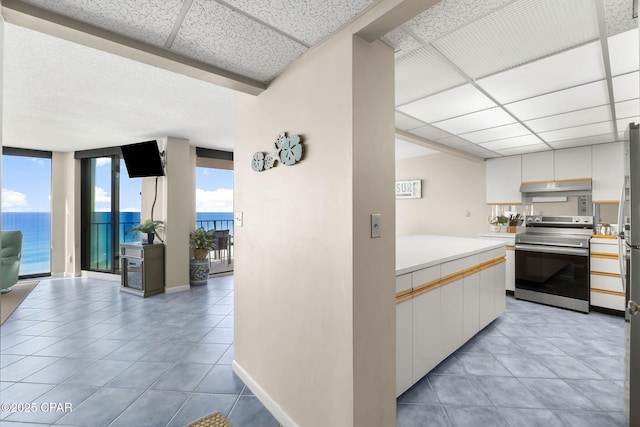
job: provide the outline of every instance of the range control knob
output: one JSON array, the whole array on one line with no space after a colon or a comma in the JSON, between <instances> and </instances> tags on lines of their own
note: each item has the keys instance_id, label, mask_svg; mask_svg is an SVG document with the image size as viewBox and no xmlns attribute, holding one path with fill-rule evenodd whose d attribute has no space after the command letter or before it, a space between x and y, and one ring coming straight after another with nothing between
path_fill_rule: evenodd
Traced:
<instances>
[{"instance_id":1,"label":"range control knob","mask_svg":"<svg viewBox=\"0 0 640 427\"><path fill-rule=\"evenodd\" d=\"M584 218L583 219L583 223L588 223L590 222L590 218L586 217Z\"/></svg>"}]
</instances>

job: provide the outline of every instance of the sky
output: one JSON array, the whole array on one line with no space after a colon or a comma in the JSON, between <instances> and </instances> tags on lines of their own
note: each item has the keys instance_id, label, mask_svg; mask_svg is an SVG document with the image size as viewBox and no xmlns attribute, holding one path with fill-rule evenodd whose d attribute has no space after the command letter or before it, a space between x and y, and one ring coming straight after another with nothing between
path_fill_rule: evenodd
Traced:
<instances>
[{"instance_id":1,"label":"sky","mask_svg":"<svg viewBox=\"0 0 640 427\"><path fill-rule=\"evenodd\" d=\"M50 201L51 163L50 159L46 159L15 156L3 156L2 169L2 212L50 212ZM196 212L233 212L233 171L229 170L202 168L196 168ZM138 178L130 179L123 161L121 161L120 186L120 211L140 211L140 180L153 178ZM110 159L98 159L96 169L95 211L108 211L110 207L111 194L110 173Z\"/></svg>"}]
</instances>

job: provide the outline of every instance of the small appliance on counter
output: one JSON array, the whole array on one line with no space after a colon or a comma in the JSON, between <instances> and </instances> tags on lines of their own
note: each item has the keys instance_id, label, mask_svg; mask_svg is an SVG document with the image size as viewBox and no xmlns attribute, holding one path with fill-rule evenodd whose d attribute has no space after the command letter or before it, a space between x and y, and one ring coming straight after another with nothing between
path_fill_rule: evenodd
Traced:
<instances>
[{"instance_id":1,"label":"small appliance on counter","mask_svg":"<svg viewBox=\"0 0 640 427\"><path fill-rule=\"evenodd\" d=\"M590 300L590 239L593 233L594 221L593 216L552 216L532 215L525 217L525 232L516 235L515 246L515 290L514 294L515 298L551 305L588 313Z\"/></svg>"}]
</instances>

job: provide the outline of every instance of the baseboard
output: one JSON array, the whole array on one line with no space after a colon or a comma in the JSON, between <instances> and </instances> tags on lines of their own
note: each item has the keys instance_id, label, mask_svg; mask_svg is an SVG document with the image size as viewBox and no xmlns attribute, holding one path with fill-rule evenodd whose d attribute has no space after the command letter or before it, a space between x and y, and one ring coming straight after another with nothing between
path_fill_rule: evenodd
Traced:
<instances>
[{"instance_id":1,"label":"baseboard","mask_svg":"<svg viewBox=\"0 0 640 427\"><path fill-rule=\"evenodd\" d=\"M621 317L625 317L625 311L618 310L602 307L595 306L591 305L590 307L590 311L597 312L610 315Z\"/></svg>"},{"instance_id":2,"label":"baseboard","mask_svg":"<svg viewBox=\"0 0 640 427\"><path fill-rule=\"evenodd\" d=\"M252 378L234 359L232 365L232 369L249 388L258 399L265 407L276 419L283 427L298 427L298 424L294 422L291 418Z\"/></svg>"},{"instance_id":3,"label":"baseboard","mask_svg":"<svg viewBox=\"0 0 640 427\"><path fill-rule=\"evenodd\" d=\"M515 293L513 290L506 290L506 294L507 296L511 296L513 297Z\"/></svg>"},{"instance_id":4,"label":"baseboard","mask_svg":"<svg viewBox=\"0 0 640 427\"><path fill-rule=\"evenodd\" d=\"M166 287L165 286L164 291L167 295L168 294L186 291L190 290L190 285L184 285L180 286Z\"/></svg>"}]
</instances>

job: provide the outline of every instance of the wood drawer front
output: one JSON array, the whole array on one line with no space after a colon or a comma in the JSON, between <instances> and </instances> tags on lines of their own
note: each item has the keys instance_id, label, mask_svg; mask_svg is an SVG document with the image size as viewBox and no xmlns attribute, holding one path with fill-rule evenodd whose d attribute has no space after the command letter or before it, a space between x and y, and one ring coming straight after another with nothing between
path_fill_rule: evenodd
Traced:
<instances>
[{"instance_id":1,"label":"wood drawer front","mask_svg":"<svg viewBox=\"0 0 640 427\"><path fill-rule=\"evenodd\" d=\"M429 267L416 271L412 273L412 285L413 289L418 289L423 286L435 281L437 281L441 278L440 271L440 265L436 265L438 266Z\"/></svg>"},{"instance_id":2,"label":"wood drawer front","mask_svg":"<svg viewBox=\"0 0 640 427\"><path fill-rule=\"evenodd\" d=\"M590 270L593 272L599 272L615 274L620 274L620 265L618 259L606 258L601 258L592 256L590 261L591 263Z\"/></svg>"},{"instance_id":3,"label":"wood drawer front","mask_svg":"<svg viewBox=\"0 0 640 427\"><path fill-rule=\"evenodd\" d=\"M400 294L405 293L409 291L411 291L412 285L412 275L413 274L409 273L408 274L400 275L401 276L396 276L396 294Z\"/></svg>"},{"instance_id":4,"label":"wood drawer front","mask_svg":"<svg viewBox=\"0 0 640 427\"><path fill-rule=\"evenodd\" d=\"M590 302L592 306L602 307L615 310L624 311L626 304L625 297L620 295L616 295L597 292L592 291L590 295L591 300Z\"/></svg>"},{"instance_id":5,"label":"wood drawer front","mask_svg":"<svg viewBox=\"0 0 640 427\"><path fill-rule=\"evenodd\" d=\"M611 292L616 292L623 293L623 288L622 281L620 277L604 276L592 273L590 278L591 280L591 286L590 284L592 290L596 289Z\"/></svg>"},{"instance_id":6,"label":"wood drawer front","mask_svg":"<svg viewBox=\"0 0 640 427\"><path fill-rule=\"evenodd\" d=\"M618 254L618 248L617 243L615 244L592 243L591 243L590 248L591 253L605 253ZM616 242L618 241L613 241Z\"/></svg>"}]
</instances>

